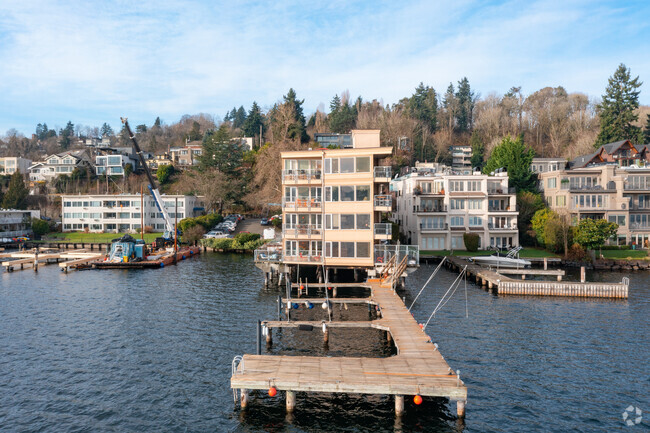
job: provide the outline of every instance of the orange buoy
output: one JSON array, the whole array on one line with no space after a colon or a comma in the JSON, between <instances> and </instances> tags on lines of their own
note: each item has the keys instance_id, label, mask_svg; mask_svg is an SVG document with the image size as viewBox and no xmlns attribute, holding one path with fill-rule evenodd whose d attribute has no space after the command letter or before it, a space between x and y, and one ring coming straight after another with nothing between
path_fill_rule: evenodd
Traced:
<instances>
[{"instance_id":1,"label":"orange buoy","mask_svg":"<svg viewBox=\"0 0 650 433\"><path fill-rule=\"evenodd\" d=\"M332 288L333 287L328 287L328 291L329 289L331 292Z\"/></svg>"},{"instance_id":2,"label":"orange buoy","mask_svg":"<svg viewBox=\"0 0 650 433\"><path fill-rule=\"evenodd\" d=\"M277 395L277 389L275 387L271 387L268 392L269 394L269 396L273 397Z\"/></svg>"},{"instance_id":3,"label":"orange buoy","mask_svg":"<svg viewBox=\"0 0 650 433\"><path fill-rule=\"evenodd\" d=\"M424 324L420 323L419 325L422 330L424 328Z\"/></svg>"},{"instance_id":4,"label":"orange buoy","mask_svg":"<svg viewBox=\"0 0 650 433\"><path fill-rule=\"evenodd\" d=\"M419 395L415 395L413 399L413 400L416 405L420 405L421 404L423 400L421 396Z\"/></svg>"},{"instance_id":5,"label":"orange buoy","mask_svg":"<svg viewBox=\"0 0 650 433\"><path fill-rule=\"evenodd\" d=\"M300 285L300 290L304 290L304 285Z\"/></svg>"}]
</instances>

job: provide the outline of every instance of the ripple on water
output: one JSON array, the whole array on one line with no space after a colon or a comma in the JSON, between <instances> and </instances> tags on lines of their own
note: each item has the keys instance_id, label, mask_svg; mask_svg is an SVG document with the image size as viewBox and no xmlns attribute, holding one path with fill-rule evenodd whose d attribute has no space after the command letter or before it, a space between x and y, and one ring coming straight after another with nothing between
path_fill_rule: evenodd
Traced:
<instances>
[{"instance_id":1,"label":"ripple on water","mask_svg":"<svg viewBox=\"0 0 650 433\"><path fill-rule=\"evenodd\" d=\"M392 397L298 393L298 409L294 415L286 415L282 399L257 392L247 413L233 410L232 392L229 388L230 363L234 355L255 352L255 320L276 318L277 290L262 288L262 275L249 256L207 254L161 270L59 273L53 266L43 267L37 272L0 274L0 431L151 431L332 432L455 431L482 432L610 431L622 428L621 411L631 403L648 411L648 308L650 304L650 279L647 273L631 273L631 292L629 301L584 300L551 298L497 297L467 282L467 314L464 285L431 322L427 330L453 368L459 370L469 389L466 424L458 423L453 408L443 399L428 399L419 407L407 399L407 415L396 422ZM376 329L332 329L328 348L323 345L322 333L315 331L276 330L270 353L330 356L389 356L393 353ZM456 275L443 270L414 306L415 317L423 323ZM405 295L409 304L434 267L424 266L407 280ZM352 305L347 310L334 307L335 318L342 320L370 320L366 306ZM304 320L322 320L323 310L297 310L294 317ZM623 273L589 274L591 280L620 281ZM364 296L359 290L341 296Z\"/></svg>"}]
</instances>

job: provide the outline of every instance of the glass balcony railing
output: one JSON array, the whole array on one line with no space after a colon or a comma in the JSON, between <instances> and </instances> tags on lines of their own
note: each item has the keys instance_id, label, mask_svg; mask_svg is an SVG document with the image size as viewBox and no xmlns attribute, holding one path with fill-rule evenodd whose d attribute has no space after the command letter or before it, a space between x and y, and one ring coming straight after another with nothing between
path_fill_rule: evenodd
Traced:
<instances>
[{"instance_id":1,"label":"glass balcony railing","mask_svg":"<svg viewBox=\"0 0 650 433\"><path fill-rule=\"evenodd\" d=\"M415 245L375 245L374 250L374 259L376 264L379 265L384 264L389 262L393 256L397 255L396 262L398 263L402 260L404 256L408 256L407 262L409 266L419 266L419 246Z\"/></svg>"},{"instance_id":2,"label":"glass balcony railing","mask_svg":"<svg viewBox=\"0 0 650 433\"><path fill-rule=\"evenodd\" d=\"M448 224L446 223L442 223L438 224L420 224L420 228L423 232L424 231L448 230Z\"/></svg>"},{"instance_id":3,"label":"glass balcony railing","mask_svg":"<svg viewBox=\"0 0 650 433\"><path fill-rule=\"evenodd\" d=\"M320 197L309 198L309 197L302 198L298 197L283 197L282 204L283 208L289 208L287 209L296 208L317 209L321 209L321 205L322 205Z\"/></svg>"},{"instance_id":4,"label":"glass balcony railing","mask_svg":"<svg viewBox=\"0 0 650 433\"><path fill-rule=\"evenodd\" d=\"M315 169L311 170L310 169L304 170L293 169L291 170L282 170L282 178L283 182L290 181L301 181L310 182L314 180L320 180L323 172L319 169Z\"/></svg>"},{"instance_id":5,"label":"glass balcony railing","mask_svg":"<svg viewBox=\"0 0 650 433\"><path fill-rule=\"evenodd\" d=\"M285 237L312 236L320 236L322 233L322 226L314 224L297 224L293 225L285 224L283 226L283 234Z\"/></svg>"},{"instance_id":6,"label":"glass balcony railing","mask_svg":"<svg viewBox=\"0 0 650 433\"><path fill-rule=\"evenodd\" d=\"M389 166L377 166L375 167L374 168L374 178L391 178L392 174L392 168Z\"/></svg>"},{"instance_id":7,"label":"glass balcony railing","mask_svg":"<svg viewBox=\"0 0 650 433\"><path fill-rule=\"evenodd\" d=\"M374 206L377 207L392 207L392 196L390 195L376 195L374 198Z\"/></svg>"},{"instance_id":8,"label":"glass balcony railing","mask_svg":"<svg viewBox=\"0 0 650 433\"><path fill-rule=\"evenodd\" d=\"M375 223L374 226L374 234L377 235L381 235L392 236L392 224L390 223Z\"/></svg>"}]
</instances>

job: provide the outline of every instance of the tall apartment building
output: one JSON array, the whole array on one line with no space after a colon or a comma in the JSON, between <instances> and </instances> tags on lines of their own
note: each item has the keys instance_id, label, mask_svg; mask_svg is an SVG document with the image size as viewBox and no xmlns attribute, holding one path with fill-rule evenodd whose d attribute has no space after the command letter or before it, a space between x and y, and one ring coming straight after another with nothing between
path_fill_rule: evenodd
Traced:
<instances>
[{"instance_id":1,"label":"tall apartment building","mask_svg":"<svg viewBox=\"0 0 650 433\"><path fill-rule=\"evenodd\" d=\"M87 230L91 232L125 233L134 232L141 228L141 219L144 215L144 227L148 226L157 231L163 231L165 227L165 222L153 199L147 195L143 197L139 194L101 194L97 195L62 195L62 221L63 231L72 231ZM199 197L180 195L163 195L162 200L171 218L180 220L186 217L194 217L200 215L204 209ZM144 209L140 206L143 199ZM176 199L178 199L178 207L176 207Z\"/></svg>"},{"instance_id":2,"label":"tall apartment building","mask_svg":"<svg viewBox=\"0 0 650 433\"><path fill-rule=\"evenodd\" d=\"M469 174L457 174L448 168L442 170L423 165L415 168L409 173L391 181L391 190L396 198L396 206L391 219L400 225L400 230L409 243L418 244L421 250L465 250L463 233L475 233L479 235L479 248L484 249L491 247L510 247L519 245L517 222L516 194L513 188L508 188L508 175L504 172L488 175L477 172Z\"/></svg>"},{"instance_id":3,"label":"tall apartment building","mask_svg":"<svg viewBox=\"0 0 650 433\"><path fill-rule=\"evenodd\" d=\"M27 174L31 165L31 160L26 159L21 157L0 157L0 175L11 175L18 171L23 174Z\"/></svg>"},{"instance_id":4,"label":"tall apartment building","mask_svg":"<svg viewBox=\"0 0 650 433\"><path fill-rule=\"evenodd\" d=\"M382 159L391 155L392 147L380 147L379 130L353 130L346 138L337 137L343 148L323 148L301 151L282 152L281 156L283 165L282 178L283 198L282 202L283 216L283 263L288 265L297 264L323 265L337 267L372 268L380 258L375 257L375 246L391 238L391 224L381 222L381 214L392 210L392 197L388 194L392 168L380 165Z\"/></svg>"}]
</instances>

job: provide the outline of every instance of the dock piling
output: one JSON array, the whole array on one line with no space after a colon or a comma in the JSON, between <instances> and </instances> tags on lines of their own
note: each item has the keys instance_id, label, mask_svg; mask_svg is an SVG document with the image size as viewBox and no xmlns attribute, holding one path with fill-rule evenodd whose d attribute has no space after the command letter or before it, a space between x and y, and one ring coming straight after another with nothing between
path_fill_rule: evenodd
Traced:
<instances>
[{"instance_id":1,"label":"dock piling","mask_svg":"<svg viewBox=\"0 0 650 433\"><path fill-rule=\"evenodd\" d=\"M246 409L248 405L249 399L248 389L241 389L240 394L240 405L241 409Z\"/></svg>"},{"instance_id":2,"label":"dock piling","mask_svg":"<svg viewBox=\"0 0 650 433\"><path fill-rule=\"evenodd\" d=\"M295 393L296 392L287 390L286 393L286 408L287 412L291 413L294 411L296 403L296 398Z\"/></svg>"},{"instance_id":3,"label":"dock piling","mask_svg":"<svg viewBox=\"0 0 650 433\"><path fill-rule=\"evenodd\" d=\"M395 414L397 417L401 417L404 413L404 396L402 395L395 395Z\"/></svg>"},{"instance_id":4,"label":"dock piling","mask_svg":"<svg viewBox=\"0 0 650 433\"><path fill-rule=\"evenodd\" d=\"M272 345L272 329L270 328L266 328L266 341L267 347L273 346Z\"/></svg>"},{"instance_id":5,"label":"dock piling","mask_svg":"<svg viewBox=\"0 0 650 433\"><path fill-rule=\"evenodd\" d=\"M585 267L583 266L581 266L580 271L580 278L581 283L585 283L586 279L586 274Z\"/></svg>"},{"instance_id":6,"label":"dock piling","mask_svg":"<svg viewBox=\"0 0 650 433\"><path fill-rule=\"evenodd\" d=\"M257 320L257 333L256 331L257 337L257 343L256 348L257 346L257 352L256 350L257 355L261 355L261 321L259 320Z\"/></svg>"},{"instance_id":7,"label":"dock piling","mask_svg":"<svg viewBox=\"0 0 650 433\"><path fill-rule=\"evenodd\" d=\"M464 418L465 416L465 409L466 401L462 400L458 400L457 403L457 416L460 418Z\"/></svg>"}]
</instances>

